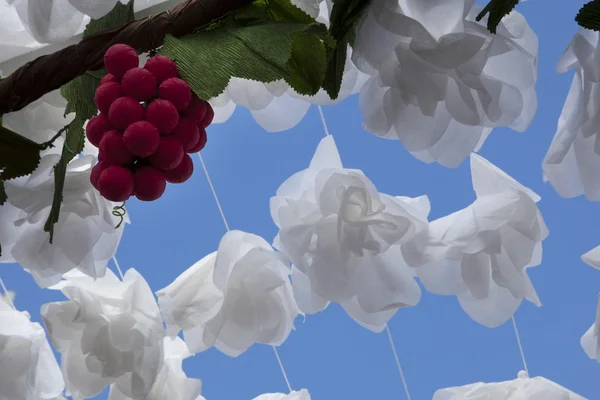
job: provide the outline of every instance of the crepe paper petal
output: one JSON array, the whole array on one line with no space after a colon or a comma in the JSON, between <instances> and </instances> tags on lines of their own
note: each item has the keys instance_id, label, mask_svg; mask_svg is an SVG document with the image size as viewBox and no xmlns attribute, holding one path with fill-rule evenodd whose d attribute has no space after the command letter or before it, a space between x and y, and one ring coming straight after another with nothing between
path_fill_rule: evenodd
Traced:
<instances>
[{"instance_id":1,"label":"crepe paper petal","mask_svg":"<svg viewBox=\"0 0 600 400\"><path fill-rule=\"evenodd\" d=\"M299 391L293 391L288 394L276 393L264 394L254 398L253 400L311 400L311 397L307 389L303 389Z\"/></svg>"},{"instance_id":2,"label":"crepe paper petal","mask_svg":"<svg viewBox=\"0 0 600 400\"><path fill-rule=\"evenodd\" d=\"M432 1L407 1L374 0L357 28L352 60L360 71L371 76L360 92L359 103L365 122L364 128L377 136L401 141L409 152L426 163L437 162L447 167L458 167L471 152L478 150L494 127L506 126L523 132L532 121L537 108L535 85L537 77L537 38L521 14L513 12L503 19L495 36L485 29L486 21L476 22L475 17L483 9L472 0Z\"/></svg>"},{"instance_id":3,"label":"crepe paper petal","mask_svg":"<svg viewBox=\"0 0 600 400\"><path fill-rule=\"evenodd\" d=\"M0 207L0 214L7 214L0 224L0 237L3 241L3 254L1 262L17 262L27 271L31 273L39 286L44 287L52 286L60 281L61 275L73 269L77 269L92 277L102 277L106 270L108 261L115 255L124 227L115 228L120 221L112 212L113 208L118 205L103 198L90 184L90 172L96 161L92 155L86 155L72 160L67 168L60 218L54 229L54 240L51 245L48 240L48 235L43 228L51 207L54 190L54 178L53 169L59 158L59 154L46 154L42 158L39 166L32 175L6 182L5 185L10 203ZM124 222L129 223L129 218L126 214Z\"/></svg>"},{"instance_id":4,"label":"crepe paper petal","mask_svg":"<svg viewBox=\"0 0 600 400\"><path fill-rule=\"evenodd\" d=\"M596 105L600 99L600 69L596 60L600 59L600 33L580 28L558 63L557 70L562 73L572 70L576 71L559 119L557 130L543 163L544 179L550 182L561 197L571 198L583 195L590 201L600 201L600 181L595 173L600 167L600 131L598 127L600 116Z\"/></svg>"},{"instance_id":5,"label":"crepe paper petal","mask_svg":"<svg viewBox=\"0 0 600 400\"><path fill-rule=\"evenodd\" d=\"M398 309L416 305L420 299L420 290L414 278L414 272L403 260L403 248L419 249L427 238L429 202L426 196L415 199L382 195L361 171L343 168L333 137L329 136L322 139L308 168L293 175L280 186L275 197L271 198L271 216L280 230L273 244L293 262L292 283L296 300L303 313L321 312L331 302L341 303L351 317L360 324L379 333Z\"/></svg>"},{"instance_id":6,"label":"crepe paper petal","mask_svg":"<svg viewBox=\"0 0 600 400\"><path fill-rule=\"evenodd\" d=\"M540 265L542 257L542 242L549 233L536 203L541 199L538 195L480 156L471 154L472 181L478 199L468 207L430 223L428 243L423 247L407 249L404 254L407 263L416 268L417 275L427 290L440 295L456 295L463 309L472 319L490 328L501 325L511 318L524 298L541 307L539 299L527 274L527 268Z\"/></svg>"},{"instance_id":7,"label":"crepe paper petal","mask_svg":"<svg viewBox=\"0 0 600 400\"><path fill-rule=\"evenodd\" d=\"M528 399L561 400L587 400L587 399L565 388L554 382L542 377L537 377L529 378L526 372L520 371L517 379L509 381L489 383L480 382L459 387L441 389L435 392L432 400L505 400Z\"/></svg>"},{"instance_id":8,"label":"crepe paper petal","mask_svg":"<svg viewBox=\"0 0 600 400\"><path fill-rule=\"evenodd\" d=\"M581 257L582 261L594 268L600 270L600 246L599 246L595 248L586 253Z\"/></svg>"},{"instance_id":9,"label":"crepe paper petal","mask_svg":"<svg viewBox=\"0 0 600 400\"><path fill-rule=\"evenodd\" d=\"M182 364L183 360L191 356L184 341L178 337L172 338L166 336L163 340L164 352L164 362L150 393L143 397L144 400L162 400L166 399L189 400L198 400L201 398L200 393L202 384L200 380L188 378L182 368ZM108 400L135 400L139 398L129 397L120 392L117 386L113 384L111 387Z\"/></svg>"},{"instance_id":10,"label":"crepe paper petal","mask_svg":"<svg viewBox=\"0 0 600 400\"><path fill-rule=\"evenodd\" d=\"M581 345L585 352L589 358L594 359L600 362L600 295L599 295L597 311L596 312L596 318L594 323L586 332L581 339Z\"/></svg>"},{"instance_id":11,"label":"crepe paper petal","mask_svg":"<svg viewBox=\"0 0 600 400\"><path fill-rule=\"evenodd\" d=\"M174 335L183 330L184 340L193 354L213 347L230 356L236 357L244 352L255 342L277 346L282 344L294 328L294 319L299 314L289 279L290 270L287 259L277 252L263 239L255 235L239 231L230 231L222 238L217 252L209 255L186 271L169 286L157 292L161 309L168 326L169 334Z\"/></svg>"},{"instance_id":12,"label":"crepe paper petal","mask_svg":"<svg viewBox=\"0 0 600 400\"><path fill-rule=\"evenodd\" d=\"M54 137L57 132L72 122L76 114L72 113L65 116L66 101L61 95L59 89L49 93L18 111L3 115L3 125L9 129L12 130L37 143L43 143L48 141ZM43 151L42 154L60 154L62 150L62 145L64 141L64 136L54 141L54 146Z\"/></svg>"},{"instance_id":13,"label":"crepe paper petal","mask_svg":"<svg viewBox=\"0 0 600 400\"><path fill-rule=\"evenodd\" d=\"M40 324L30 321L30 315L26 312L21 312L14 309L11 302L6 301L2 298L0 302L0 353L0 400L50 400L59 397L65 388L65 384L58 364L47 340L45 331Z\"/></svg>"},{"instance_id":14,"label":"crepe paper petal","mask_svg":"<svg viewBox=\"0 0 600 400\"><path fill-rule=\"evenodd\" d=\"M167 327L167 333L174 338L181 331L185 332L183 337L187 337L187 332L196 327L204 325L217 314L223 303L223 292L215 286L213 282L214 269L217 252L213 252L194 264L175 279L175 281L166 287L156 292L160 309Z\"/></svg>"},{"instance_id":15,"label":"crepe paper petal","mask_svg":"<svg viewBox=\"0 0 600 400\"><path fill-rule=\"evenodd\" d=\"M40 310L55 349L61 353L63 375L66 381L67 393L75 399L82 399L96 396L113 383L120 393L132 398L141 398L149 394L157 380L164 363L163 340L165 333L158 306L146 281L135 269L129 269L121 282L109 269L104 277L95 280L74 269L64 279L50 289L61 290L69 300L44 304Z\"/></svg>"}]
</instances>

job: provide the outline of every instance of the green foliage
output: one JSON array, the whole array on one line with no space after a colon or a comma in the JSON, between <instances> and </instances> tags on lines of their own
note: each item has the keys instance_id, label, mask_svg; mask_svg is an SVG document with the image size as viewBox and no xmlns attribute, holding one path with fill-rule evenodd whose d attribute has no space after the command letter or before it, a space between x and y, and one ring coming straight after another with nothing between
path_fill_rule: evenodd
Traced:
<instances>
[{"instance_id":1,"label":"green foliage","mask_svg":"<svg viewBox=\"0 0 600 400\"><path fill-rule=\"evenodd\" d=\"M600 0L592 0L584 5L579 11L575 19L578 24L583 28L592 30L596 31L600 31Z\"/></svg>"},{"instance_id":2,"label":"green foliage","mask_svg":"<svg viewBox=\"0 0 600 400\"><path fill-rule=\"evenodd\" d=\"M346 61L348 44L353 44L354 40L354 34L356 25L370 4L372 0L337 0L334 4L331 14L329 30L332 37L336 40L337 44L335 48L328 49L327 58L327 67L323 87L331 98L335 99L338 97L341 86Z\"/></svg>"},{"instance_id":3,"label":"green foliage","mask_svg":"<svg viewBox=\"0 0 600 400\"><path fill-rule=\"evenodd\" d=\"M44 227L45 231L50 233L50 243L53 239L53 228L59 219L61 205L67 167L70 161L83 150L85 142L85 135L83 127L84 122L96 114L97 110L93 100L94 94L99 84L100 79L105 75L105 70L85 74L64 85L61 89L61 93L68 102L66 113L76 113L75 117L66 130L66 137L60 160L54 170L55 185L53 202L49 216ZM87 26L84 32L84 38L103 30L114 28L134 19L133 0L130 0L127 5L118 3L109 14L98 20L92 20Z\"/></svg>"},{"instance_id":4,"label":"green foliage","mask_svg":"<svg viewBox=\"0 0 600 400\"><path fill-rule=\"evenodd\" d=\"M497 30L497 26L500 24L501 20L513 10L519 2L519 0L490 0L487 6L477 15L476 20L479 21L484 18L485 15L489 13L487 28L491 33L496 34Z\"/></svg>"},{"instance_id":5,"label":"green foliage","mask_svg":"<svg viewBox=\"0 0 600 400\"><path fill-rule=\"evenodd\" d=\"M326 65L326 46L335 45L324 26L286 0L260 0L232 14L228 18L192 34L179 38L167 36L160 53L175 60L182 76L190 85L196 94L203 99L209 99L223 93L231 77L238 77L263 82L272 82L283 79L300 94L313 95L317 93L323 81Z\"/></svg>"},{"instance_id":6,"label":"green foliage","mask_svg":"<svg viewBox=\"0 0 600 400\"><path fill-rule=\"evenodd\" d=\"M4 127L0 127L0 168L3 172L0 172L0 180L3 181L20 177L31 174L38 166L40 159L40 152L43 148L43 146L28 139Z\"/></svg>"}]
</instances>

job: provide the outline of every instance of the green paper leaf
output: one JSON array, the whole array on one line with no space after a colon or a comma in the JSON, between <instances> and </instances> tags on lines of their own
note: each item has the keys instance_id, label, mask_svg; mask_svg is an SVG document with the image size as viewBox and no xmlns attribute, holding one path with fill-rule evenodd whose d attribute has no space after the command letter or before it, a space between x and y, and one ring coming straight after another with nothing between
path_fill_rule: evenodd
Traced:
<instances>
[{"instance_id":1,"label":"green paper leaf","mask_svg":"<svg viewBox=\"0 0 600 400\"><path fill-rule=\"evenodd\" d=\"M292 53L287 65L288 70L291 74L285 81L297 92L308 95L314 95L319 91L325 75L326 67L326 50L319 38L315 36L297 34L294 38L292 45Z\"/></svg>"},{"instance_id":2,"label":"green paper leaf","mask_svg":"<svg viewBox=\"0 0 600 400\"><path fill-rule=\"evenodd\" d=\"M575 19L576 22L583 28L596 31L600 31L600 0L594 0L585 4L579 11Z\"/></svg>"},{"instance_id":3,"label":"green paper leaf","mask_svg":"<svg viewBox=\"0 0 600 400\"><path fill-rule=\"evenodd\" d=\"M336 47L328 50L327 57L327 66L324 80L323 87L332 99L336 99L340 92L346 60L348 44L353 43L355 30L356 25L370 4L372 0L336 0L331 13L329 30L331 35L337 43Z\"/></svg>"},{"instance_id":4,"label":"green paper leaf","mask_svg":"<svg viewBox=\"0 0 600 400\"><path fill-rule=\"evenodd\" d=\"M55 184L53 201L50 213L44 227L45 231L50 233L50 243L53 239L53 228L59 219L65 181L65 177L68 164L75 156L83 151L85 141L84 122L97 113L97 108L93 100L95 92L102 77L107 73L103 70L90 72L78 77L61 88L61 93L68 102L65 113L75 112L76 116L67 128L65 141L60 159L54 170L54 178ZM120 26L134 19L133 0L131 0L125 5L119 2L110 13L98 20L93 20L87 25L83 36L87 37L100 31Z\"/></svg>"},{"instance_id":5,"label":"green paper leaf","mask_svg":"<svg viewBox=\"0 0 600 400\"><path fill-rule=\"evenodd\" d=\"M6 203L7 199L7 195L5 190L4 181L0 181L0 206L4 205Z\"/></svg>"},{"instance_id":6,"label":"green paper leaf","mask_svg":"<svg viewBox=\"0 0 600 400\"><path fill-rule=\"evenodd\" d=\"M325 63L317 57L306 58L300 62L297 57L303 56L308 42L314 46L312 53L317 54L325 49L322 40L310 41L314 38L327 37L327 30L324 25L315 23L277 22L272 20L246 19L246 17L261 15L260 4L251 12L245 10L240 14L214 30L199 32L179 38L167 35L160 53L173 59L179 67L182 78L188 82L195 93L201 98L207 100L223 93L231 77L238 77L267 83L283 79L294 84L300 94L314 94L319 90L322 79L318 77L320 70L324 71L319 62Z\"/></svg>"},{"instance_id":7,"label":"green paper leaf","mask_svg":"<svg viewBox=\"0 0 600 400\"><path fill-rule=\"evenodd\" d=\"M476 16L476 21L479 21L484 18L486 14L490 14L489 15L487 23L487 28L492 34L496 34L497 30L497 26L500 24L501 20L513 10L519 2L519 0L491 0L482 11Z\"/></svg>"},{"instance_id":8,"label":"green paper leaf","mask_svg":"<svg viewBox=\"0 0 600 400\"><path fill-rule=\"evenodd\" d=\"M4 127L0 126L0 171L0 180L4 181L28 175L32 173L38 166L40 159L40 150L44 149L44 145L36 143Z\"/></svg>"}]
</instances>

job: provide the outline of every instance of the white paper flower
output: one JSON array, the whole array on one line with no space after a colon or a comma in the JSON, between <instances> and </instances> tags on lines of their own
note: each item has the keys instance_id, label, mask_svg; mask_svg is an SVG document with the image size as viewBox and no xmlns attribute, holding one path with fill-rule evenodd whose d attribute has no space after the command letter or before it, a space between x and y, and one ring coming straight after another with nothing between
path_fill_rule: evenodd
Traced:
<instances>
[{"instance_id":1,"label":"white paper flower","mask_svg":"<svg viewBox=\"0 0 600 400\"><path fill-rule=\"evenodd\" d=\"M31 322L29 313L16 311L9 303L0 297L0 400L46 400L58 398L64 389L64 381L59 367L46 337L44 329L37 323Z\"/></svg>"},{"instance_id":2,"label":"white paper flower","mask_svg":"<svg viewBox=\"0 0 600 400\"><path fill-rule=\"evenodd\" d=\"M186 400L195 400L199 399L202 384L200 380L188 378L182 368L182 362L191 355L184 341L178 337L172 338L166 336L163 340L164 352L164 362L150 393L142 398L138 399L149 400L165 400L169 399ZM128 397L120 392L117 386L112 384L108 400L137 400L137 398Z\"/></svg>"},{"instance_id":3,"label":"white paper flower","mask_svg":"<svg viewBox=\"0 0 600 400\"><path fill-rule=\"evenodd\" d=\"M169 334L174 335L183 330L185 340L192 353L201 352L213 346L229 356L235 357L246 351L254 342L278 346L283 343L294 327L293 322L298 313L288 276L290 272L287 260L280 254L275 252L267 242L255 235L238 231L230 231L222 238L217 252L210 254L180 275L172 284L157 292L162 313L167 324Z\"/></svg>"},{"instance_id":4,"label":"white paper flower","mask_svg":"<svg viewBox=\"0 0 600 400\"><path fill-rule=\"evenodd\" d=\"M361 171L344 169L332 137L328 136L321 141L308 169L295 174L282 184L271 201L271 216L280 230L273 245L288 256L294 265L292 279L295 296L301 310L306 313L314 313L323 310L330 301L341 303L349 314L362 325L379 332L397 309L417 304L420 298L420 290L413 278L415 272L403 262L401 246L412 246L415 238L426 236L429 203L426 196L414 199L381 194Z\"/></svg>"},{"instance_id":5,"label":"white paper flower","mask_svg":"<svg viewBox=\"0 0 600 400\"><path fill-rule=\"evenodd\" d=\"M53 169L60 157L57 153L44 155L37 170L30 176L9 181L5 184L9 202L14 207L0 206L0 215L8 214L11 220L3 220L0 226L0 243L8 243L10 254L3 254L2 262L15 261L32 274L37 283L42 287L47 287L59 282L62 274L76 268L92 277L103 277L108 261L114 256L122 235L123 227L115 228L119 223L119 219L112 214L112 208L118 204L105 200L90 184L90 174L95 161L94 157L89 155L74 159L68 166L59 221L55 226L53 244L49 243L48 233L44 231L44 224L49 214L54 192L54 178ZM125 215L125 223L130 220Z\"/></svg>"},{"instance_id":6,"label":"white paper flower","mask_svg":"<svg viewBox=\"0 0 600 400\"><path fill-rule=\"evenodd\" d=\"M587 399L543 377L537 377L529 378L525 372L521 370L517 379L509 381L489 383L480 382L459 387L441 389L435 392L432 400L516 400L520 399L561 400L587 400Z\"/></svg>"},{"instance_id":7,"label":"white paper flower","mask_svg":"<svg viewBox=\"0 0 600 400\"><path fill-rule=\"evenodd\" d=\"M253 400L311 400L311 397L307 389L303 389L299 391L292 391L291 393L287 394L278 393L264 394L254 398Z\"/></svg>"},{"instance_id":8,"label":"white paper flower","mask_svg":"<svg viewBox=\"0 0 600 400\"><path fill-rule=\"evenodd\" d=\"M557 130L543 163L544 177L562 197L570 198L582 195L592 201L600 201L600 181L597 172L600 168L600 113L597 105L600 100L600 67L597 61L600 56L600 33L582 28L575 36L558 63L557 72L563 73L574 69L575 74L559 120Z\"/></svg>"},{"instance_id":9,"label":"white paper flower","mask_svg":"<svg viewBox=\"0 0 600 400\"><path fill-rule=\"evenodd\" d=\"M147 283L137 271L129 269L121 282L109 269L103 278L95 280L76 271L66 275L64 280L52 288L63 292L69 301L44 304L40 310L53 344L62 357L62 369L67 385L67 394L78 400L96 396L108 385L115 384L121 393L136 399L147 395L151 390L163 365L163 344L164 330L158 306Z\"/></svg>"},{"instance_id":10,"label":"white paper flower","mask_svg":"<svg viewBox=\"0 0 600 400\"><path fill-rule=\"evenodd\" d=\"M61 95L58 89L43 96L17 112L10 113L3 115L3 126L37 143L43 143L53 138L59 130L71 123L75 116L73 112L65 116L65 109L68 103ZM64 136L55 141L55 146L42 152L42 154L60 154L62 150L62 145L64 142Z\"/></svg>"},{"instance_id":11,"label":"white paper flower","mask_svg":"<svg viewBox=\"0 0 600 400\"><path fill-rule=\"evenodd\" d=\"M600 246L597 247L584 254L581 258L585 263L594 268L600 270Z\"/></svg>"},{"instance_id":12,"label":"white paper flower","mask_svg":"<svg viewBox=\"0 0 600 400\"><path fill-rule=\"evenodd\" d=\"M232 77L225 92L216 98L209 100L215 111L214 122L219 123L227 121L234 111L237 104L249 109L253 117L260 126L270 132L278 132L293 128L303 119L312 104L325 105L336 105L351 95L358 93L368 77L355 67L351 60L352 50L349 46L340 92L336 100L332 100L326 92L322 89L314 96L301 95L294 91L285 81L281 80L269 83L264 83L236 77ZM329 17L333 4L327 0L295 0L291 2L314 18L319 22L329 25Z\"/></svg>"},{"instance_id":13,"label":"white paper flower","mask_svg":"<svg viewBox=\"0 0 600 400\"><path fill-rule=\"evenodd\" d=\"M0 1L0 63L20 55L28 49L40 46L31 36L21 21L16 9L4 1Z\"/></svg>"},{"instance_id":14,"label":"white paper flower","mask_svg":"<svg viewBox=\"0 0 600 400\"><path fill-rule=\"evenodd\" d=\"M594 359L600 362L600 295L599 293L598 305L596 313L596 318L594 323L586 332L582 337L580 342L582 347L589 358Z\"/></svg>"},{"instance_id":15,"label":"white paper flower","mask_svg":"<svg viewBox=\"0 0 600 400\"><path fill-rule=\"evenodd\" d=\"M471 154L471 173L477 200L466 208L430 223L429 242L427 247L405 252L405 258L409 265L416 267L417 274L427 290L440 295L457 295L461 306L472 319L488 327L496 327L507 321L514 313L524 298L541 307L540 302L527 274L527 268L540 265L542 257L542 241L548 236L548 230L536 203L541 199L538 195L520 184L501 170L480 156Z\"/></svg>"},{"instance_id":16,"label":"white paper flower","mask_svg":"<svg viewBox=\"0 0 600 400\"><path fill-rule=\"evenodd\" d=\"M359 102L367 130L376 135L390 139L399 139L414 156L427 163L436 162L448 167L456 167L473 151L478 149L494 127L505 126L523 132L533 119L537 106L536 92L538 39L522 15L514 11L502 20L495 35L489 33L485 27L487 18L475 23L475 16L483 9L472 0L374 0L357 28L353 57L354 65L371 77L360 92Z\"/></svg>"}]
</instances>

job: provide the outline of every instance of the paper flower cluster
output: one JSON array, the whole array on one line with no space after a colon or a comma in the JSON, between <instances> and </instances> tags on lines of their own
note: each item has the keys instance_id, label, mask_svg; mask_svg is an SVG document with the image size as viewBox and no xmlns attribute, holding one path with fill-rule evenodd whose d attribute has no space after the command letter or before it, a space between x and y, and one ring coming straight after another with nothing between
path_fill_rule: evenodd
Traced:
<instances>
[{"instance_id":1,"label":"paper flower cluster","mask_svg":"<svg viewBox=\"0 0 600 400\"><path fill-rule=\"evenodd\" d=\"M214 123L221 123L227 121L234 111L237 104L250 110L254 119L261 127L270 132L278 132L293 128L303 119L312 104L325 105L332 105L337 104L359 91L366 80L367 76L358 71L351 60L352 50L349 46L339 97L333 101L322 88L315 96L307 96L298 94L283 80L267 83L258 82L241 78L233 77L224 93L210 101L215 111ZM329 25L329 18L333 5L330 0L292 0L292 3L314 18L319 22Z\"/></svg>"},{"instance_id":2,"label":"paper flower cluster","mask_svg":"<svg viewBox=\"0 0 600 400\"><path fill-rule=\"evenodd\" d=\"M163 347L164 329L161 316L153 294L145 280L137 271L129 269L121 282L109 269L103 278L95 280L76 271L66 275L64 280L51 288L60 291L69 299L63 302L47 303L42 306L41 313L54 346L61 354L63 374L66 380L67 394L78 400L96 396L108 386L114 384L116 389L124 396L138 399L149 395L156 383L164 363Z\"/></svg>"},{"instance_id":3,"label":"paper flower cluster","mask_svg":"<svg viewBox=\"0 0 600 400\"><path fill-rule=\"evenodd\" d=\"M600 168L600 129L598 123L600 115L597 105L600 100L600 67L597 62L600 52L600 33L582 28L575 36L558 63L557 72L563 73L574 69L575 74L559 120L557 130L543 163L544 178L549 181L561 196L568 198L584 195L591 201L600 201L600 181L597 172Z\"/></svg>"},{"instance_id":4,"label":"paper flower cluster","mask_svg":"<svg viewBox=\"0 0 600 400\"><path fill-rule=\"evenodd\" d=\"M16 311L4 298L0 298L0 400L59 400L65 386L60 369L48 342L44 329L37 323L31 323L29 313Z\"/></svg>"},{"instance_id":5,"label":"paper flower cluster","mask_svg":"<svg viewBox=\"0 0 600 400\"><path fill-rule=\"evenodd\" d=\"M365 121L365 128L373 134L390 139L399 139L409 152L424 162L437 162L448 167L456 167L473 151L478 149L494 127L505 126L523 132L533 119L537 106L536 92L538 40L522 15L514 11L504 18L500 24L496 35L490 34L485 27L486 19L475 23L475 18L482 8L471 0L453 0L444 2L429 0L374 0L357 28L352 60L361 71L371 76L360 92L359 104Z\"/></svg>"},{"instance_id":6,"label":"paper flower cluster","mask_svg":"<svg viewBox=\"0 0 600 400\"><path fill-rule=\"evenodd\" d=\"M527 273L527 268L540 265L542 257L542 241L548 236L548 230L536 203L540 200L539 196L478 155L471 154L471 170L474 189L478 199L465 209L431 222L428 243L420 252L416 251L405 254L408 263L415 267L419 278L427 290L440 295L457 295L462 307L471 318L488 327L496 327L507 321L514 313L524 298L540 306L540 302Z\"/></svg>"},{"instance_id":7,"label":"paper flower cluster","mask_svg":"<svg viewBox=\"0 0 600 400\"><path fill-rule=\"evenodd\" d=\"M288 262L281 254L275 252L267 242L255 235L239 231L229 231L222 239L216 252L209 255L194 265L177 278L172 284L157 292L162 313L167 324L169 334L175 335L182 329L185 341L192 353L201 352L213 346L229 356L235 357L246 351L254 342L277 346L283 343L294 327L294 320L298 313L288 276L290 272Z\"/></svg>"},{"instance_id":8,"label":"paper flower cluster","mask_svg":"<svg viewBox=\"0 0 600 400\"><path fill-rule=\"evenodd\" d=\"M288 256L294 265L292 279L295 297L301 310L307 314L322 311L331 301L340 303L358 323L375 331L381 331L397 309L417 304L420 299L420 290L413 278L415 272L403 262L401 246L410 246L427 231L428 197L414 199L381 194L361 171L344 169L332 137L328 136L321 141L308 169L295 174L280 186L275 197L271 199L271 216L280 229L273 245Z\"/></svg>"},{"instance_id":9,"label":"paper flower cluster","mask_svg":"<svg viewBox=\"0 0 600 400\"><path fill-rule=\"evenodd\" d=\"M48 287L60 281L62 274L76 268L92 277L103 277L108 260L115 254L124 228L115 229L120 220L110 212L116 204L103 199L93 188L90 182L90 174L96 162L94 152L87 146L82 156L76 158L68 165L59 222L55 226L53 243L49 244L48 235L44 230L44 225L49 214L54 194L54 168L60 157L63 139L59 138L55 143L55 147L44 151L39 165L32 175L4 182L9 202L0 207L0 242L3 246L3 253L0 262L18 262L30 273L41 287ZM18 112L3 116L4 125L34 141L40 143L50 140L60 129L72 120L72 116L63 117L66 102L56 90Z\"/></svg>"},{"instance_id":10,"label":"paper flower cluster","mask_svg":"<svg viewBox=\"0 0 600 400\"><path fill-rule=\"evenodd\" d=\"M82 31L83 27L92 19L99 19L109 13L119 2L126 4L127 0L6 0L6 2L14 8L22 26L35 41L42 43L54 43L63 42ZM135 10L145 9L153 5L161 3L166 0L142 0L135 3ZM13 24L17 23L12 19Z\"/></svg>"},{"instance_id":11,"label":"paper flower cluster","mask_svg":"<svg viewBox=\"0 0 600 400\"><path fill-rule=\"evenodd\" d=\"M537 377L529 378L526 372L521 371L517 379L509 381L489 383L480 382L459 387L441 389L435 392L432 400L505 400L528 399L559 400L586 400L585 398L543 377Z\"/></svg>"},{"instance_id":12,"label":"paper flower cluster","mask_svg":"<svg viewBox=\"0 0 600 400\"><path fill-rule=\"evenodd\" d=\"M55 226L53 244L49 243L48 234L43 228L50 211L54 190L54 178L53 169L60 157L58 154L48 154L43 156L40 165L34 173L27 177L5 182L9 203L0 207L1 222L0 241L5 246L2 262L17 262L30 273L41 287L48 287L60 281L61 275L73 269L77 269L92 277L103 277L108 261L114 256L122 235L123 227L115 229L120 220L111 214L112 208L117 205L102 198L89 182L91 170L95 163L94 156L88 155L75 159L68 165L59 222Z\"/></svg>"}]
</instances>

